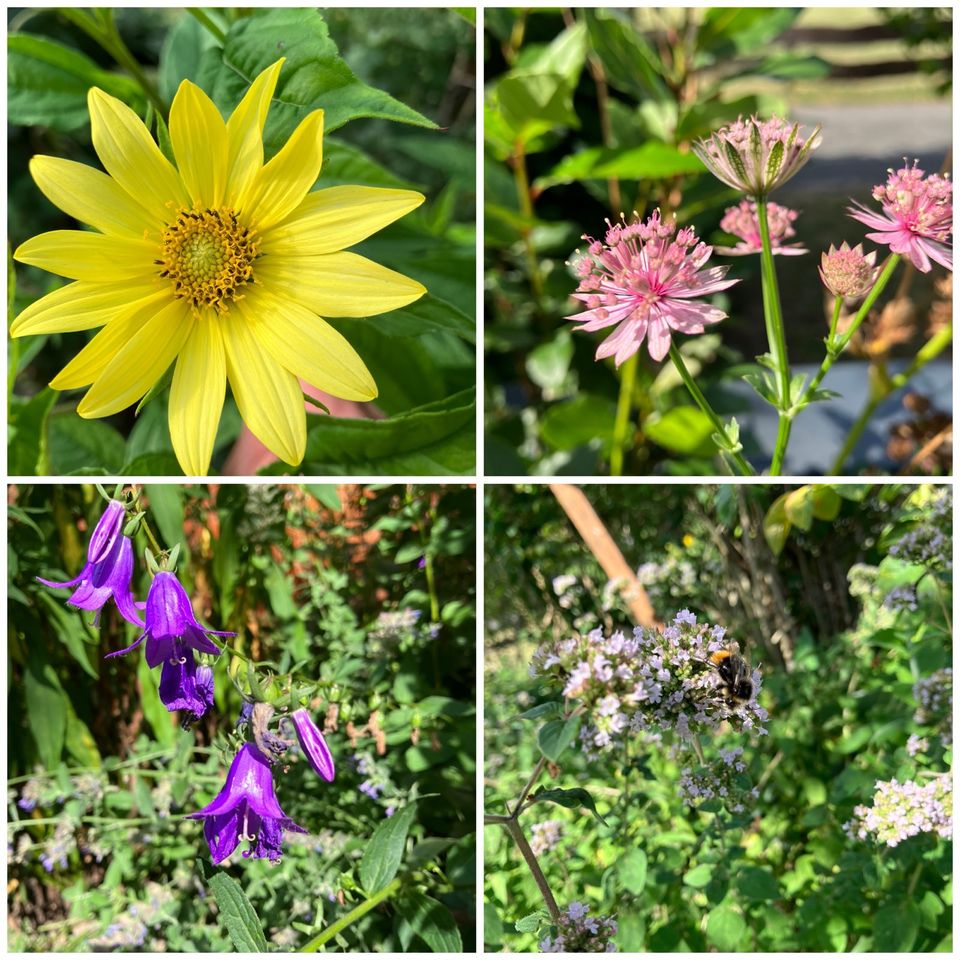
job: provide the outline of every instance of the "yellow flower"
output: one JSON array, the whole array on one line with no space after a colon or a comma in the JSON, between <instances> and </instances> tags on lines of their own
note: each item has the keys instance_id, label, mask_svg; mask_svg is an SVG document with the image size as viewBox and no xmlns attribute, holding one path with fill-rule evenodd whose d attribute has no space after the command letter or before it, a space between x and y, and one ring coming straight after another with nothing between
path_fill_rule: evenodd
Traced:
<instances>
[{"instance_id":1,"label":"yellow flower","mask_svg":"<svg viewBox=\"0 0 960 960\"><path fill-rule=\"evenodd\" d=\"M342 185L309 193L319 174L322 160L323 110L306 115L279 153L264 164L262 132L283 59L257 76L226 124L208 96L188 80L181 83L171 108L169 130L176 167L166 159L137 115L120 101L93 87L88 95L93 145L107 173L64 159L37 155L30 163L31 175L50 201L94 231L49 231L23 243L14 258L76 281L40 299L15 318L12 336L101 329L49 385L58 391L91 385L77 408L86 419L113 415L142 398L176 359L169 400L169 428L175 453L187 476L207 473L228 379L242 417L256 436L283 461L298 465L305 451L306 417L299 379L338 397L362 402L378 394L369 370L348 342L320 317L373 316L411 303L427 292L420 283L345 250L420 205L425 197L413 191Z\"/></svg>"},{"instance_id":2,"label":"yellow flower","mask_svg":"<svg viewBox=\"0 0 960 960\"><path fill-rule=\"evenodd\" d=\"M682 539L683 547L689 548L693 546L696 542L695 538L689 534L685 534Z\"/></svg>"}]
</instances>

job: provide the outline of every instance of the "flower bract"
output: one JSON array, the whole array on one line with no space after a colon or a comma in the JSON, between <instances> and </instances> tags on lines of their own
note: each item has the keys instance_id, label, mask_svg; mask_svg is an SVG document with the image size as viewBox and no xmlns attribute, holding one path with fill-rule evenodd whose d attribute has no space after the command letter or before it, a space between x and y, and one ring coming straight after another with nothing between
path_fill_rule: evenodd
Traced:
<instances>
[{"instance_id":1,"label":"flower bract","mask_svg":"<svg viewBox=\"0 0 960 960\"><path fill-rule=\"evenodd\" d=\"M90 386L77 408L81 417L94 418L113 415L141 399L174 363L168 410L170 436L181 467L190 476L208 471L228 380L243 420L266 447L287 463L299 464L305 451L306 419L300 379L337 397L363 402L377 396L375 382L357 352L323 317L366 317L399 308L423 296L422 284L345 250L417 207L425 197L414 191L342 185L310 192L321 170L323 110L308 113L276 155L264 163L263 130L283 59L257 76L227 122L207 95L190 81L182 81L170 109L169 134L175 164L166 158L139 117L121 101L94 87L88 97L93 145L107 173L67 159L36 155L30 162L31 176L50 201L93 230L58 230L30 238L15 251L14 258L73 280L26 308L11 325L12 336L102 329L50 383L58 391Z\"/></svg>"},{"instance_id":2,"label":"flower bract","mask_svg":"<svg viewBox=\"0 0 960 960\"><path fill-rule=\"evenodd\" d=\"M145 625L136 608L131 589L133 570L133 556L131 540L122 533L125 517L125 508L119 501L111 500L95 527L87 547L87 561L77 576L71 580L60 582L37 578L40 583L53 588L76 588L67 603L80 609L99 612L112 597L124 619L140 627Z\"/></svg>"},{"instance_id":3,"label":"flower bract","mask_svg":"<svg viewBox=\"0 0 960 960\"><path fill-rule=\"evenodd\" d=\"M231 764L224 786L214 800L200 811L187 816L191 819L203 819L204 831L214 864L219 864L233 853L242 839L250 844L249 849L243 852L244 857L279 860L282 853L283 830L304 833L308 832L285 815L276 796L270 764L252 743L246 743L240 749Z\"/></svg>"},{"instance_id":4,"label":"flower bract","mask_svg":"<svg viewBox=\"0 0 960 960\"><path fill-rule=\"evenodd\" d=\"M866 238L888 246L890 250L905 257L921 272L930 272L932 260L952 271L952 249L948 242L952 228L952 181L935 173L926 178L915 162L911 168L906 166L896 171L890 170L887 182L873 187L873 198L881 203L883 216L855 202L848 212L856 220L872 228L875 232L866 234Z\"/></svg>"},{"instance_id":5,"label":"flower bract","mask_svg":"<svg viewBox=\"0 0 960 960\"><path fill-rule=\"evenodd\" d=\"M698 240L691 227L676 231L675 222L661 222L658 210L648 220L611 225L603 242L584 236L589 242L588 253L574 263L580 283L573 297L586 304L588 310L566 318L582 324L578 329L593 331L615 326L613 333L596 350L596 359L614 356L617 367L638 350L646 337L649 354L657 362L668 354L672 331L689 334L702 333L706 325L715 323L727 317L722 310L697 299L729 288L739 281L724 279L728 266L704 268L713 248Z\"/></svg>"},{"instance_id":6,"label":"flower bract","mask_svg":"<svg viewBox=\"0 0 960 960\"><path fill-rule=\"evenodd\" d=\"M836 296L847 298L863 298L872 287L877 275L878 269L875 264L876 250L864 255L861 243L852 248L844 241L838 249L831 244L828 252L822 254L819 270L821 279L827 289Z\"/></svg>"},{"instance_id":7,"label":"flower bract","mask_svg":"<svg viewBox=\"0 0 960 960\"><path fill-rule=\"evenodd\" d=\"M320 730L314 723L309 713L306 709L301 708L293 712L291 716L302 752L316 773L328 782L332 782L335 774L334 763L331 753Z\"/></svg>"}]
</instances>

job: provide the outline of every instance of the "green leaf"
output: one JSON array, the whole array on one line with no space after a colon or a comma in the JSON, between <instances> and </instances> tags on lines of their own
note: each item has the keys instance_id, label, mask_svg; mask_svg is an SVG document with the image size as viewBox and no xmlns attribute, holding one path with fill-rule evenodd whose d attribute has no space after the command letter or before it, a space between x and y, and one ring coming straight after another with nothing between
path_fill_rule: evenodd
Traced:
<instances>
[{"instance_id":1,"label":"green leaf","mask_svg":"<svg viewBox=\"0 0 960 960\"><path fill-rule=\"evenodd\" d=\"M540 728L537 739L541 751L547 759L557 763L562 754L575 740L581 724L581 718L577 716L565 720L561 719L549 721Z\"/></svg>"},{"instance_id":2,"label":"green leaf","mask_svg":"<svg viewBox=\"0 0 960 960\"><path fill-rule=\"evenodd\" d=\"M919 931L920 919L920 912L914 903L892 901L879 908L874 916L874 949L884 954L889 953L910 952L914 945Z\"/></svg>"},{"instance_id":3,"label":"green leaf","mask_svg":"<svg viewBox=\"0 0 960 960\"><path fill-rule=\"evenodd\" d=\"M673 452L685 455L710 456L716 453L716 443L711 439L714 429L708 417L695 405L681 405L673 408L662 414L653 412L643 423L644 433L653 441Z\"/></svg>"},{"instance_id":4,"label":"green leaf","mask_svg":"<svg viewBox=\"0 0 960 960\"><path fill-rule=\"evenodd\" d=\"M758 867L747 867L742 870L737 880L737 888L743 896L750 900L757 901L775 901L781 899L783 895L772 872L767 869Z\"/></svg>"},{"instance_id":5,"label":"green leaf","mask_svg":"<svg viewBox=\"0 0 960 960\"><path fill-rule=\"evenodd\" d=\"M55 475L66 475L79 473L117 475L124 461L124 439L114 428L99 420L84 420L73 412L53 413L48 420L48 432L50 472Z\"/></svg>"},{"instance_id":6,"label":"green leaf","mask_svg":"<svg viewBox=\"0 0 960 960\"><path fill-rule=\"evenodd\" d=\"M183 525L184 525L183 487L176 484L147 484L145 488L150 507L150 519L154 521L160 540L160 545L169 551L177 545L185 545Z\"/></svg>"},{"instance_id":7,"label":"green leaf","mask_svg":"<svg viewBox=\"0 0 960 960\"><path fill-rule=\"evenodd\" d=\"M409 306L375 317L366 318L363 323L384 337L415 337L434 332L451 333L470 343L476 343L476 325L473 318L452 304L428 294Z\"/></svg>"},{"instance_id":8,"label":"green leaf","mask_svg":"<svg viewBox=\"0 0 960 960\"><path fill-rule=\"evenodd\" d=\"M48 770L52 770L59 764L65 743L67 712L67 697L52 665L43 661L41 651L31 647L31 654L24 673L24 694L30 729L41 764Z\"/></svg>"},{"instance_id":9,"label":"green leaf","mask_svg":"<svg viewBox=\"0 0 960 960\"><path fill-rule=\"evenodd\" d=\"M710 883L713 875L713 866L709 864L700 864L687 872L683 877L683 883L688 886L698 889L705 887Z\"/></svg>"},{"instance_id":10,"label":"green leaf","mask_svg":"<svg viewBox=\"0 0 960 960\"><path fill-rule=\"evenodd\" d=\"M601 396L582 393L572 400L554 404L548 408L541 421L540 428L541 437L554 448L560 450L571 450L579 446L600 442L602 450L608 450L612 442L615 407L613 401Z\"/></svg>"},{"instance_id":11,"label":"green leaf","mask_svg":"<svg viewBox=\"0 0 960 960\"><path fill-rule=\"evenodd\" d=\"M514 926L517 931L523 933L536 933L539 929L542 922L542 918L540 913L534 913L525 916L515 921Z\"/></svg>"},{"instance_id":12,"label":"green leaf","mask_svg":"<svg viewBox=\"0 0 960 960\"><path fill-rule=\"evenodd\" d=\"M551 717L556 716L562 713L562 703L559 701L550 701L540 704L518 715L516 719L529 720L539 719L546 716Z\"/></svg>"},{"instance_id":13,"label":"green leaf","mask_svg":"<svg viewBox=\"0 0 960 960\"><path fill-rule=\"evenodd\" d=\"M216 900L220 915L226 927L231 941L238 952L268 952L269 948L264 933L264 925L238 881L225 872L218 872L211 877L208 882Z\"/></svg>"},{"instance_id":14,"label":"green leaf","mask_svg":"<svg viewBox=\"0 0 960 960\"><path fill-rule=\"evenodd\" d=\"M699 50L711 53L717 60L750 53L760 49L789 28L801 12L801 8L756 8L729 7L707 9L695 41Z\"/></svg>"},{"instance_id":15,"label":"green leaf","mask_svg":"<svg viewBox=\"0 0 960 960\"><path fill-rule=\"evenodd\" d=\"M662 66L660 58L639 32L628 22L629 11L588 10L586 16L590 39L594 52L603 64L608 82L614 87L643 101L651 97L659 101L672 99L661 73Z\"/></svg>"},{"instance_id":16,"label":"green leaf","mask_svg":"<svg viewBox=\"0 0 960 960\"><path fill-rule=\"evenodd\" d=\"M535 181L535 186L542 190L554 185L586 180L616 178L637 180L648 179L665 179L679 175L702 173L705 168L699 158L693 153L680 151L676 147L654 140L649 140L639 147L611 148L593 147L567 155L549 172Z\"/></svg>"},{"instance_id":17,"label":"green leaf","mask_svg":"<svg viewBox=\"0 0 960 960\"><path fill-rule=\"evenodd\" d=\"M394 879L402 862L407 836L416 814L416 803L409 803L377 826L365 849L359 865L359 878L361 885L368 896L372 895L382 889Z\"/></svg>"},{"instance_id":18,"label":"green leaf","mask_svg":"<svg viewBox=\"0 0 960 960\"><path fill-rule=\"evenodd\" d=\"M580 125L573 106L573 85L561 74L526 74L517 76L507 75L497 81L488 97L485 109L485 134L501 144L523 146L528 153L536 151L536 139L555 129L576 128Z\"/></svg>"},{"instance_id":19,"label":"green leaf","mask_svg":"<svg viewBox=\"0 0 960 960\"><path fill-rule=\"evenodd\" d=\"M420 892L412 892L404 898L405 909L404 918L416 934L436 953L460 953L463 949L462 939L454 917L448 908L436 900Z\"/></svg>"},{"instance_id":20,"label":"green leaf","mask_svg":"<svg viewBox=\"0 0 960 960\"><path fill-rule=\"evenodd\" d=\"M14 405L11 409L11 421L9 429L8 473L15 476L33 476L47 473L43 463L46 458L47 448L47 420L58 396L57 392L45 387L26 403Z\"/></svg>"},{"instance_id":21,"label":"green leaf","mask_svg":"<svg viewBox=\"0 0 960 960\"><path fill-rule=\"evenodd\" d=\"M324 109L324 130L328 133L357 118L377 118L437 129L432 121L383 92L361 82L340 56L321 13L312 9L289 8L269 10L258 9L231 24L222 50L215 48L208 50L201 65L199 83L225 113L234 108L256 76L283 55L285 60L271 104L263 140L269 152L274 153L285 143L301 120L316 109Z\"/></svg>"},{"instance_id":22,"label":"green leaf","mask_svg":"<svg viewBox=\"0 0 960 960\"><path fill-rule=\"evenodd\" d=\"M337 484L327 483L323 484L317 483L305 484L305 489L315 497L324 507L335 512L341 512L343 508L339 488Z\"/></svg>"},{"instance_id":23,"label":"green leaf","mask_svg":"<svg viewBox=\"0 0 960 960\"><path fill-rule=\"evenodd\" d=\"M648 864L646 855L644 851L636 849L628 851L616 861L616 872L621 885L632 894L637 895L642 893L646 885Z\"/></svg>"},{"instance_id":24,"label":"green leaf","mask_svg":"<svg viewBox=\"0 0 960 960\"><path fill-rule=\"evenodd\" d=\"M131 105L138 112L142 112L145 102L139 86L129 78L103 70L84 54L44 37L17 32L8 36L8 121L14 124L47 126L62 132L71 132L88 124L87 92L95 86Z\"/></svg>"},{"instance_id":25,"label":"green leaf","mask_svg":"<svg viewBox=\"0 0 960 960\"><path fill-rule=\"evenodd\" d=\"M779 556L785 545L792 525L786 514L786 500L789 494L785 494L776 499L764 516L763 527L765 538L775 557Z\"/></svg>"},{"instance_id":26,"label":"green leaf","mask_svg":"<svg viewBox=\"0 0 960 960\"><path fill-rule=\"evenodd\" d=\"M484 945L490 947L497 947L502 944L504 931L503 922L495 905L487 899L483 907L483 935Z\"/></svg>"},{"instance_id":27,"label":"green leaf","mask_svg":"<svg viewBox=\"0 0 960 960\"><path fill-rule=\"evenodd\" d=\"M748 950L750 945L744 942L747 931L747 926L743 917L740 913L728 906L718 906L707 915L706 933L708 941L721 952L734 952Z\"/></svg>"},{"instance_id":28,"label":"green leaf","mask_svg":"<svg viewBox=\"0 0 960 960\"><path fill-rule=\"evenodd\" d=\"M539 345L528 353L525 362L527 372L531 379L544 391L553 391L559 389L566 378L575 350L570 330L559 330L553 340Z\"/></svg>"},{"instance_id":29,"label":"green leaf","mask_svg":"<svg viewBox=\"0 0 960 960\"><path fill-rule=\"evenodd\" d=\"M216 44L213 36L193 16L180 16L166 34L161 50L157 77L160 93L166 102L171 103L182 80L197 81L201 61L204 53Z\"/></svg>"},{"instance_id":30,"label":"green leaf","mask_svg":"<svg viewBox=\"0 0 960 960\"><path fill-rule=\"evenodd\" d=\"M576 788L564 789L554 788L556 789L540 790L531 797L531 802L552 802L569 809L577 809L582 807L588 810L597 821L606 825L606 820L597 810L592 796L585 788Z\"/></svg>"}]
</instances>

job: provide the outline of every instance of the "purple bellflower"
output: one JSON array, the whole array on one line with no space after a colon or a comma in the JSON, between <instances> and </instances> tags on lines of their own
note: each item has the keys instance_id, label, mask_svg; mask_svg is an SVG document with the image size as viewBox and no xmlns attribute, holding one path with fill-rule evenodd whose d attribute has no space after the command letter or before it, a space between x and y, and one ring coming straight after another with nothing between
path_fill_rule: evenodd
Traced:
<instances>
[{"instance_id":1,"label":"purple bellflower","mask_svg":"<svg viewBox=\"0 0 960 960\"><path fill-rule=\"evenodd\" d=\"M282 853L282 838L284 830L302 833L308 833L283 813L275 793L270 764L253 743L246 743L239 750L232 763L223 788L211 803L198 812L188 815L188 819L202 819L204 823L204 834L209 846L213 863L219 864L233 853L242 839L251 845L242 855L246 858L279 860Z\"/></svg>"},{"instance_id":2,"label":"purple bellflower","mask_svg":"<svg viewBox=\"0 0 960 960\"><path fill-rule=\"evenodd\" d=\"M201 626L195 617L188 595L174 573L160 570L154 577L147 596L145 616L146 623L144 631L130 647L111 653L107 657L117 656L130 652L146 639L146 659L149 666L154 668L165 662L170 664L183 663L190 650L218 656L221 650L207 635L234 637L234 633L209 630Z\"/></svg>"},{"instance_id":3,"label":"purple bellflower","mask_svg":"<svg viewBox=\"0 0 960 960\"><path fill-rule=\"evenodd\" d=\"M314 723L308 711L304 707L292 712L291 718L294 724L301 749L304 755L316 773L328 782L333 782L335 774L334 762L321 731Z\"/></svg>"},{"instance_id":4,"label":"purple bellflower","mask_svg":"<svg viewBox=\"0 0 960 960\"><path fill-rule=\"evenodd\" d=\"M113 598L120 613L128 621L140 627L145 626L135 606L131 586L133 567L133 554L131 540L122 534L125 517L125 508L119 501L111 500L94 529L87 548L87 561L76 578L63 582L58 582L37 578L40 583L51 588L76 588L67 603L77 608L95 612L99 621L100 612L109 599Z\"/></svg>"},{"instance_id":5,"label":"purple bellflower","mask_svg":"<svg viewBox=\"0 0 960 960\"><path fill-rule=\"evenodd\" d=\"M213 670L207 665L197 665L192 650L186 649L180 658L165 661L162 668L159 690L160 698L169 711L183 711L190 714L186 722L197 722L213 705L214 685Z\"/></svg>"}]
</instances>

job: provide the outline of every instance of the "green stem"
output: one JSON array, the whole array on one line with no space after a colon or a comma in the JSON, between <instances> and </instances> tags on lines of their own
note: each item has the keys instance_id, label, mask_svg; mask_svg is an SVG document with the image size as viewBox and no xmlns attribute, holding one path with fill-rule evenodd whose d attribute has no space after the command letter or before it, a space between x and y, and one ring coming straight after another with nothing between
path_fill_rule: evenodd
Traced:
<instances>
[{"instance_id":1,"label":"green stem","mask_svg":"<svg viewBox=\"0 0 960 960\"><path fill-rule=\"evenodd\" d=\"M522 144L517 143L511 162L521 212L525 220L529 221L533 219L533 205L526 165L525 154ZM544 290L539 261L531 237L531 228L528 223L521 227L521 234L525 248L530 282L538 310L540 309Z\"/></svg>"},{"instance_id":2,"label":"green stem","mask_svg":"<svg viewBox=\"0 0 960 960\"><path fill-rule=\"evenodd\" d=\"M763 198L757 198L757 212L762 244L761 263L762 296L769 349L777 370L779 380L778 435L770 470L771 476L779 476L782 466L791 427L790 401L791 380L776 270L774 262L767 215L767 201Z\"/></svg>"},{"instance_id":3,"label":"green stem","mask_svg":"<svg viewBox=\"0 0 960 960\"><path fill-rule=\"evenodd\" d=\"M689 372L679 350L671 339L669 354L690 394L721 437L726 437L726 429L718 416L709 403ZM742 475L754 475L754 470L738 451L725 451L730 455L739 469Z\"/></svg>"},{"instance_id":4,"label":"green stem","mask_svg":"<svg viewBox=\"0 0 960 960\"><path fill-rule=\"evenodd\" d=\"M316 952L325 944L346 928L364 916L380 903L389 898L399 891L404 882L402 877L397 877L392 882L376 893L369 897L344 916L329 926L306 944L300 948L298 952Z\"/></svg>"},{"instance_id":5,"label":"green stem","mask_svg":"<svg viewBox=\"0 0 960 960\"><path fill-rule=\"evenodd\" d=\"M850 430L839 453L830 470L830 475L838 476L865 429L867 424L879 405L886 399L902 387L928 363L937 357L952 341L952 324L948 324L931 338L920 350L910 365L900 373L887 379L885 383L874 389L867 403Z\"/></svg>"},{"instance_id":6,"label":"green stem","mask_svg":"<svg viewBox=\"0 0 960 960\"><path fill-rule=\"evenodd\" d=\"M844 299L840 296L836 296L827 342L828 351L828 355L835 342L840 313Z\"/></svg>"},{"instance_id":7,"label":"green stem","mask_svg":"<svg viewBox=\"0 0 960 960\"><path fill-rule=\"evenodd\" d=\"M186 8L188 13L213 35L216 40L222 44L226 39L226 35L220 28L208 15L205 11L200 8Z\"/></svg>"},{"instance_id":8,"label":"green stem","mask_svg":"<svg viewBox=\"0 0 960 960\"><path fill-rule=\"evenodd\" d=\"M638 354L634 353L625 363L622 369L614 427L610 463L610 476L621 476L623 471L624 453L624 448L629 425L632 402L638 365Z\"/></svg>"}]
</instances>

